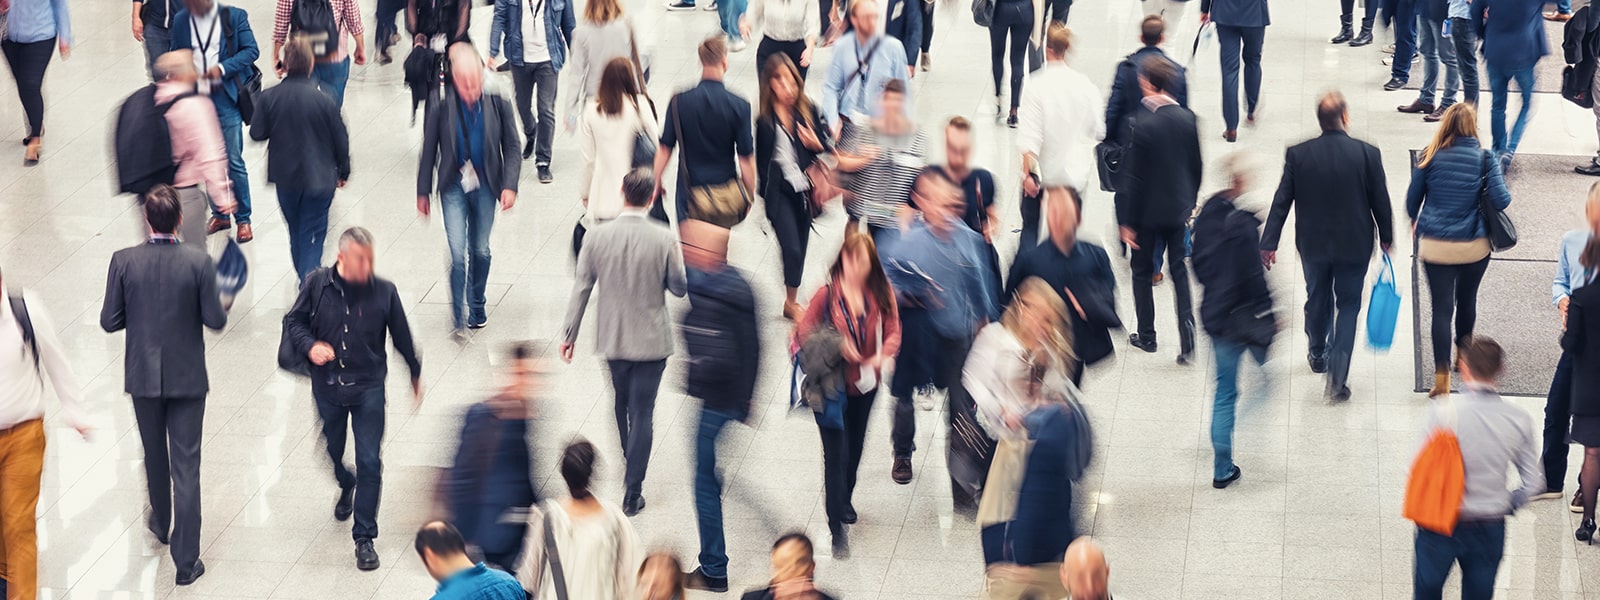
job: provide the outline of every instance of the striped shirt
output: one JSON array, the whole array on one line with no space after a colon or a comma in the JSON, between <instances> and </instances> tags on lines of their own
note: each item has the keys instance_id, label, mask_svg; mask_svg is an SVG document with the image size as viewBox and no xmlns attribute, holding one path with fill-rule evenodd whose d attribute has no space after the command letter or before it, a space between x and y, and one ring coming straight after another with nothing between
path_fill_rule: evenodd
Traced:
<instances>
[{"instance_id":1,"label":"striped shirt","mask_svg":"<svg viewBox=\"0 0 1600 600\"><path fill-rule=\"evenodd\" d=\"M278 0L276 4L273 34L274 45L281 45L285 43L292 27L292 17L295 1L324 1L329 3L335 16L335 20L340 32L339 48L331 58L329 62L339 62L344 60L350 52L349 39L358 38L364 35L359 0Z\"/></svg>"},{"instance_id":2,"label":"striped shirt","mask_svg":"<svg viewBox=\"0 0 1600 600\"><path fill-rule=\"evenodd\" d=\"M877 227L898 227L897 213L909 200L910 194L917 178L926 165L928 142L926 134L920 129L908 134L896 136L880 135L873 127L846 125L840 150L849 154L860 154L866 147L877 147L878 154L875 160L855 174L850 181L846 209L851 216Z\"/></svg>"}]
</instances>

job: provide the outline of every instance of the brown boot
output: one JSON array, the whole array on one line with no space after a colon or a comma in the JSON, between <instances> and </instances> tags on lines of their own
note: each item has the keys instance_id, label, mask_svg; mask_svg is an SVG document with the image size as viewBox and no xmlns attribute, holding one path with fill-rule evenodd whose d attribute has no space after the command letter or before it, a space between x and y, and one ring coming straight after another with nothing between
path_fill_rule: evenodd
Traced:
<instances>
[{"instance_id":1,"label":"brown boot","mask_svg":"<svg viewBox=\"0 0 1600 600\"><path fill-rule=\"evenodd\" d=\"M1450 395L1450 390L1451 376L1449 368L1444 365L1436 365L1435 385L1429 393L1429 398L1437 398Z\"/></svg>"}]
</instances>

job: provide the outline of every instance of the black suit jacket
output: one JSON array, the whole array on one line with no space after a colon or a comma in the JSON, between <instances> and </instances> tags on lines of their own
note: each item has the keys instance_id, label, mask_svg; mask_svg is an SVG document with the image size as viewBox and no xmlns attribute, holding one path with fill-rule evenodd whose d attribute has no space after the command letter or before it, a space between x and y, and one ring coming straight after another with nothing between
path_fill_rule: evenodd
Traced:
<instances>
[{"instance_id":1,"label":"black suit jacket","mask_svg":"<svg viewBox=\"0 0 1600 600\"><path fill-rule=\"evenodd\" d=\"M115 252L110 263L106 293L101 315L101 327L109 333L126 329L125 364L125 391L135 397L158 398L203 398L209 391L202 326L218 331L226 325L227 315L220 303L213 260L203 251L191 245L147 243Z\"/></svg>"},{"instance_id":2,"label":"black suit jacket","mask_svg":"<svg viewBox=\"0 0 1600 600\"><path fill-rule=\"evenodd\" d=\"M268 181L298 191L330 191L350 176L349 138L337 104L307 76L290 76L281 83L262 92L256 99L256 112L250 130L250 137L257 141L270 141L268 149Z\"/></svg>"},{"instance_id":3,"label":"black suit jacket","mask_svg":"<svg viewBox=\"0 0 1600 600\"><path fill-rule=\"evenodd\" d=\"M1170 94L1181 106L1187 107L1186 70L1157 46L1146 46L1130 54L1117 66L1109 98L1106 105L1106 142L1120 145L1130 136L1131 118L1142 110L1142 91L1138 82L1139 68L1145 60L1152 57L1165 59L1174 67L1178 75Z\"/></svg>"},{"instance_id":4,"label":"black suit jacket","mask_svg":"<svg viewBox=\"0 0 1600 600\"><path fill-rule=\"evenodd\" d=\"M1196 202L1203 173L1200 146L1195 115L1181 106L1172 103L1152 112L1141 106L1134 118L1134 130L1121 168L1122 180L1117 187L1116 204L1118 224L1138 230L1184 227Z\"/></svg>"},{"instance_id":5,"label":"black suit jacket","mask_svg":"<svg viewBox=\"0 0 1600 600\"><path fill-rule=\"evenodd\" d=\"M448 88L443 97L429 105L426 112L416 193L423 197L434 191L434 177L436 168L438 174L437 191L461 184L461 159L457 154L457 123L460 118L459 98L453 88ZM481 95L480 104L483 113L486 171L480 174L486 187L496 199L503 190L517 192L522 160L520 155L521 141L511 104L503 96L486 91Z\"/></svg>"},{"instance_id":6,"label":"black suit jacket","mask_svg":"<svg viewBox=\"0 0 1600 600\"><path fill-rule=\"evenodd\" d=\"M1392 212L1381 155L1377 148L1340 132L1328 132L1287 149L1282 177L1261 240L1261 251L1277 251L1282 229L1292 205L1297 215L1297 246L1303 260L1349 263L1366 263L1371 257L1375 230L1384 245L1393 242Z\"/></svg>"},{"instance_id":7,"label":"black suit jacket","mask_svg":"<svg viewBox=\"0 0 1600 600\"><path fill-rule=\"evenodd\" d=\"M1600 416L1600 284L1590 284L1573 292L1570 297L1566 327L1561 342L1563 350L1570 355L1573 361L1572 380L1571 413L1577 416Z\"/></svg>"}]
</instances>

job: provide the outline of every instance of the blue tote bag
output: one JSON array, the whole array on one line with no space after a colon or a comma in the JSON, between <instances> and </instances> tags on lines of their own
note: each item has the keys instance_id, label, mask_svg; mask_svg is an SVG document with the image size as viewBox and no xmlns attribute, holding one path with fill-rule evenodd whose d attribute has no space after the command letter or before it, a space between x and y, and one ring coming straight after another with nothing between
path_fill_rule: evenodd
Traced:
<instances>
[{"instance_id":1,"label":"blue tote bag","mask_svg":"<svg viewBox=\"0 0 1600 600\"><path fill-rule=\"evenodd\" d=\"M1401 298L1396 282L1391 258L1386 252L1383 256L1384 265L1373 286L1367 316L1367 330L1369 345L1375 350L1386 351L1392 346L1400 308Z\"/></svg>"}]
</instances>

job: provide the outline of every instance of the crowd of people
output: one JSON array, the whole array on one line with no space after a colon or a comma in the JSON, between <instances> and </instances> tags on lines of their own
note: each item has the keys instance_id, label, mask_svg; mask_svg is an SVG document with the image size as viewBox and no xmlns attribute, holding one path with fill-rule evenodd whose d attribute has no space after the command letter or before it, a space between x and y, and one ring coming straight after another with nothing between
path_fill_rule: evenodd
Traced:
<instances>
[{"instance_id":1,"label":"crowd of people","mask_svg":"<svg viewBox=\"0 0 1600 600\"><path fill-rule=\"evenodd\" d=\"M851 525L873 520L852 502L871 413L884 387L892 404L890 478L911 484L916 450L944 451L954 513L980 526L987 598L1110 598L1106 555L1074 525L1074 488L1094 456L1085 373L1115 354L1122 287L1134 298L1129 348L1158 353L1154 288L1166 281L1174 296L1178 365L1201 365L1202 331L1214 355L1213 487L1226 489L1244 477L1233 451L1241 358L1264 362L1284 309L1267 284L1291 212L1304 280L1308 370L1326 376L1324 396L1336 405L1352 398L1350 370L1369 265L1395 245L1393 208L1380 150L1350 135L1347 100L1330 91L1313 108L1322 134L1288 148L1271 206L1248 205L1258 167L1242 152L1206 161L1183 67L1162 49L1183 2L1145 1L1138 49L1117 64L1108 96L1071 65L1070 0L974 2L974 18L990 32L996 120L1014 129L1021 173L997 174L973 164L971 118L919 121L910 80L932 67L933 5L905 0L715 0L723 33L698 43L699 82L658 105L647 91L648 64L618 0L495 1L487 53L469 41L467 0L380 1L372 46L389 63L401 9L412 43L406 78L424 105L415 194L418 214L441 210L449 249L450 326L459 341L489 323L486 294L495 216L517 205L524 160L549 184L557 119L582 140L581 216L572 238L576 277L555 354L571 363L586 316L611 380L620 449L573 438L556 461L566 494L542 499L532 476L536 382L548 368L534 343L508 348L500 390L466 411L453 464L436 485L439 516L416 531L415 549L444 599L682 599L685 589L728 592L730 577L716 444L727 427L751 420L762 350L786 345L796 374L791 404L817 422L831 558L849 559ZM308 379L335 484L334 518L350 521L356 568L376 570L389 347L403 358L415 403L424 401L421 358L397 285L375 274L375 236L358 225L339 234L334 264L322 265L332 199L351 177L350 142L341 112L351 66L367 63L366 31L356 0L277 0L269 61L280 82L262 89L258 47L246 11L209 0L133 2L132 34L146 45L151 86L130 97L117 124L118 184L136 194L147 241L111 256L100 326L125 335L124 377L144 451L151 536L170 547L178 586L201 578L199 459L208 382L203 331L224 329L229 317L206 236L229 230L240 245L253 237L243 134L267 143L267 170L287 226L298 295L284 317L279 367ZM1447 430L1460 442L1459 507L1445 531L1418 522L1414 585L1417 598L1437 598L1456 562L1465 598L1490 597L1505 541L1505 518L1530 500L1564 497L1568 439L1586 447L1571 507L1583 517L1575 539L1592 541L1600 476L1600 317L1600 285L1600 183L1586 197L1587 227L1564 236L1552 297L1565 325L1539 449L1531 415L1498 397L1506 351L1476 331L1478 290L1501 243L1492 217L1514 201L1505 181L1527 120L1536 61L1547 52L1537 0L1371 1L1357 31L1346 0L1335 44L1369 45L1379 14L1395 27L1392 90L1405 86L1416 53L1426 77L1417 100L1398 109L1439 125L1413 166L1405 201L1429 295L1434 388L1424 431ZM43 461L45 382L53 386L71 426L87 436L76 380L45 310L19 293L0 305L0 508L0 586L12 600L36 597L34 516ZM684 392L698 400L692 478L699 553L689 571L670 553L647 554L629 519L645 510L656 398L678 339L687 354ZM1239 138L1241 69L1245 126L1257 121L1268 0L1202 0L1198 11L1220 39L1223 140ZM38 161L43 125L42 75L53 51L69 54L72 36L64 0L12 0L3 42L28 119L27 160ZM751 276L727 261L730 239L758 201L777 240L789 337L764 340ZM820 598L812 539L792 532L772 545L770 584L744 599ZM809 298L800 293L817 218L837 204L849 215L838 256ZM1092 182L1113 193L1118 249L1078 237ZM725 85L730 59L758 31L759 96L754 106ZM1588 7L1545 15L1578 33L1567 62L1595 61ZM946 448L917 448L916 412L943 394ZM592 492L599 457L621 451L623 494L617 503ZM1002 256L1001 199L1012 188L1022 226L1015 256ZM1491 86L1491 144L1478 141L1478 39ZM1504 115L1511 81L1522 91L1522 111L1508 133ZM1225 187L1202 200L1203 171L1221 163ZM484 83L494 71L510 71L510 98ZM1120 287L1111 260L1125 252L1132 280ZM820 99L804 92L811 66L823 69ZM677 324L669 296L688 299ZM1577 170L1600 176L1600 161ZM942 142L944 164L928 160Z\"/></svg>"}]
</instances>

